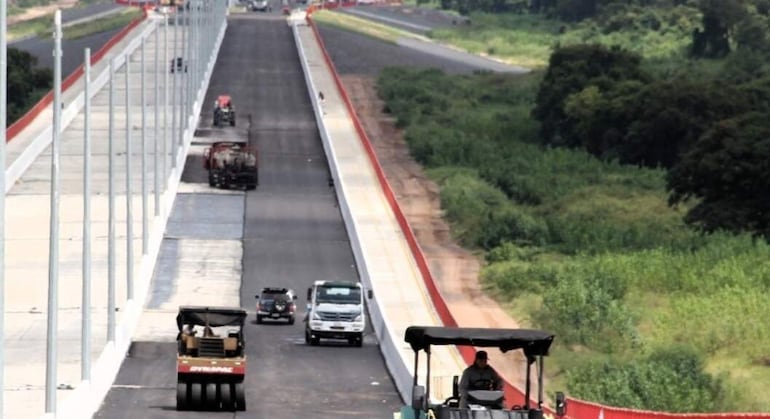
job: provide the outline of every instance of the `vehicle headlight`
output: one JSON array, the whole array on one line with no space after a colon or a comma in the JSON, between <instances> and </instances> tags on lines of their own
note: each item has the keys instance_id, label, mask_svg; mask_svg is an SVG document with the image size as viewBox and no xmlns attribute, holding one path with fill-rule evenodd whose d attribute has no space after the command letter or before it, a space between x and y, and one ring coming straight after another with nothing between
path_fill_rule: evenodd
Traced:
<instances>
[{"instance_id":1,"label":"vehicle headlight","mask_svg":"<svg viewBox=\"0 0 770 419\"><path fill-rule=\"evenodd\" d=\"M359 322L363 321L363 317L362 314L358 314L354 319L353 321L355 322Z\"/></svg>"},{"instance_id":2,"label":"vehicle headlight","mask_svg":"<svg viewBox=\"0 0 770 419\"><path fill-rule=\"evenodd\" d=\"M316 313L318 312L312 312L311 317L311 319L316 320L321 320L321 317Z\"/></svg>"}]
</instances>

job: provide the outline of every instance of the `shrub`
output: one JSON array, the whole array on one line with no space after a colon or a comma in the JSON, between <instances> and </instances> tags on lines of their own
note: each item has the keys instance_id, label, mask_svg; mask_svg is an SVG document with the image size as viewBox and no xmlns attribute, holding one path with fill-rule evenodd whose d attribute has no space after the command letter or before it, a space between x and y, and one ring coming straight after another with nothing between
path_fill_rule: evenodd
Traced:
<instances>
[{"instance_id":1,"label":"shrub","mask_svg":"<svg viewBox=\"0 0 770 419\"><path fill-rule=\"evenodd\" d=\"M722 379L713 377L705 372L702 356L692 349L684 346L674 346L655 351L644 359L631 362L614 360L593 361L583 365L579 365L567 372L568 391L575 397L610 405L649 410L673 412L717 412L725 408L728 404L726 387Z\"/></svg>"}]
</instances>

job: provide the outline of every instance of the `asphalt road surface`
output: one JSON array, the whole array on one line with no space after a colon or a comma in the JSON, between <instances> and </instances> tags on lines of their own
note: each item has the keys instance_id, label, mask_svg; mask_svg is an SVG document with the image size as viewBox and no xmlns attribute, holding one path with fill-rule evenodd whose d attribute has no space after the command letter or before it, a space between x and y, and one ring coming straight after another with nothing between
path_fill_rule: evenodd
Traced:
<instances>
[{"instance_id":1,"label":"asphalt road surface","mask_svg":"<svg viewBox=\"0 0 770 419\"><path fill-rule=\"evenodd\" d=\"M408 6L356 6L354 7L337 9L341 12L349 14L391 26L414 33L424 34L433 29L444 28L465 24L467 18L453 15L447 12L435 9L427 8L419 8Z\"/></svg>"},{"instance_id":2,"label":"asphalt road surface","mask_svg":"<svg viewBox=\"0 0 770 419\"><path fill-rule=\"evenodd\" d=\"M249 369L246 380L247 411L237 413L175 412L175 343L136 342L96 418L150 418L225 417L290 419L299 418L390 418L402 403L389 376L372 331L368 329L362 349L323 340L321 346L313 347L304 344L302 320L291 326L284 323L256 325L254 321L254 296L264 286L287 286L295 289L300 297L298 321L304 314L306 288L316 279L357 280L357 275L351 250L333 191L328 184L329 173L290 28L275 6L273 14L257 13L231 16L228 28L204 103L213 103L218 94L232 94L240 128L251 118L251 136L260 150L260 185L257 190L246 192L244 207L233 206L232 211L244 213L241 305L251 313L246 328ZM183 181L201 181L202 177L200 161L186 165ZM211 107L204 106L201 119L203 126L211 124Z\"/></svg>"},{"instance_id":3,"label":"asphalt road surface","mask_svg":"<svg viewBox=\"0 0 770 419\"><path fill-rule=\"evenodd\" d=\"M446 59L424 53L414 49L401 46L372 38L368 36L330 26L319 24L318 27L328 52L339 74L358 74L377 75L384 68L390 66L399 66L419 68L438 68L450 74L464 74L471 73L479 68L467 63Z\"/></svg>"},{"instance_id":4,"label":"asphalt road surface","mask_svg":"<svg viewBox=\"0 0 770 419\"><path fill-rule=\"evenodd\" d=\"M92 54L96 53L109 39L119 32L123 28L119 28L110 31L94 34L74 40L62 40L62 73L63 79L72 73L84 60L84 48L90 48ZM37 58L37 67L53 69L53 39L30 38L9 43L9 48L16 48L27 52ZM65 23L92 15L127 6L111 3L100 3L77 8L63 9L62 14L62 22Z\"/></svg>"},{"instance_id":5,"label":"asphalt road surface","mask_svg":"<svg viewBox=\"0 0 770 419\"><path fill-rule=\"evenodd\" d=\"M70 8L62 10L62 23L66 24L71 21L87 17L95 14L102 13L115 9L119 9L127 7L113 2L107 2L103 3L99 3L87 5L82 7Z\"/></svg>"},{"instance_id":6,"label":"asphalt road surface","mask_svg":"<svg viewBox=\"0 0 770 419\"><path fill-rule=\"evenodd\" d=\"M73 40L62 40L62 78L64 79L77 69L84 61L84 48L91 48L91 54L95 53L123 28L119 28L111 31L99 33ZM53 69L54 63L53 54L53 39L46 39L32 38L10 44L9 47L16 48L27 52L37 58L37 67Z\"/></svg>"}]
</instances>

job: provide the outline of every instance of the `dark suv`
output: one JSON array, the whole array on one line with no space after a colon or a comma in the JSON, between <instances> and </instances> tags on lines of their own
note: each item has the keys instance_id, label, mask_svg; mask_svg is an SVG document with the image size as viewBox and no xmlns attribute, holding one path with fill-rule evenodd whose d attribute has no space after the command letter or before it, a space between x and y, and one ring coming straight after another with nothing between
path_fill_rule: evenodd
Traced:
<instances>
[{"instance_id":1,"label":"dark suv","mask_svg":"<svg viewBox=\"0 0 770 419\"><path fill-rule=\"evenodd\" d=\"M262 291L261 295L256 295L257 302L256 307L256 320L259 325L265 318L277 320L278 319L287 319L289 324L294 324L295 320L296 305L294 301L298 298L292 289L284 288L265 287Z\"/></svg>"}]
</instances>

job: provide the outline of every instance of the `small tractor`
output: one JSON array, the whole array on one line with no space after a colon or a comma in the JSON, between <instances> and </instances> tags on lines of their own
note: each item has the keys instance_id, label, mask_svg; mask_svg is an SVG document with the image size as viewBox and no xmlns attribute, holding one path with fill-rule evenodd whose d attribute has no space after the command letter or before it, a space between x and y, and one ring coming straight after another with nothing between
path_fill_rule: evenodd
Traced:
<instances>
[{"instance_id":1,"label":"small tractor","mask_svg":"<svg viewBox=\"0 0 770 419\"><path fill-rule=\"evenodd\" d=\"M403 406L400 412L394 413L394 419L423 419L427 418L444 419L471 418L486 419L545 419L547 411L544 407L544 357L548 356L554 335L548 331L525 329L509 329L415 326L409 326L405 333L405 342L409 344L414 352L414 372L411 405ZM523 398L519 395L513 400L506 400L504 390L491 390L491 381L481 379L469 384L466 390L461 389L458 376L453 376L452 395L445 400L432 401L430 394L430 385L432 381L430 374L431 347L435 345L450 345L497 348L503 353L514 350L521 350L525 356L525 371L526 381ZM428 366L426 370L425 385L418 384L418 367L420 350L426 353ZM555 416L562 419L566 414L566 399L564 393L556 391ZM531 401L533 383L530 378L534 364L537 375L537 401ZM461 403L462 399L462 392L465 392L465 403Z\"/></svg>"},{"instance_id":2,"label":"small tractor","mask_svg":"<svg viewBox=\"0 0 770 419\"><path fill-rule=\"evenodd\" d=\"M244 384L247 364L243 331L247 312L239 308L181 306L177 316L178 333L177 374L177 410L211 410L246 411Z\"/></svg>"},{"instance_id":3,"label":"small tractor","mask_svg":"<svg viewBox=\"0 0 770 419\"><path fill-rule=\"evenodd\" d=\"M228 95L221 95L216 99L213 118L213 124L216 128L228 122L231 126L235 126L236 122L236 117L234 107L233 108L231 97Z\"/></svg>"},{"instance_id":4,"label":"small tractor","mask_svg":"<svg viewBox=\"0 0 770 419\"><path fill-rule=\"evenodd\" d=\"M256 150L248 146L246 141L220 141L213 143L211 147L204 150L204 167L208 172L209 185L213 187L229 188L234 187L243 187L248 190L256 189L258 182L258 163Z\"/></svg>"}]
</instances>

